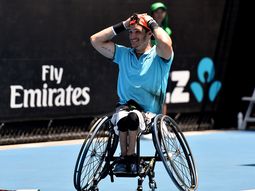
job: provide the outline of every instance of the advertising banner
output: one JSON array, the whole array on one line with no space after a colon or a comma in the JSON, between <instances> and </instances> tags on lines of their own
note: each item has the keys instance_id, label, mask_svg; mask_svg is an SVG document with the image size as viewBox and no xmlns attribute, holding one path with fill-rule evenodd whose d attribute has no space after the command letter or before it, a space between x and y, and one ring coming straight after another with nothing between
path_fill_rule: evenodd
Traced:
<instances>
[{"instance_id":1,"label":"advertising banner","mask_svg":"<svg viewBox=\"0 0 255 191\"><path fill-rule=\"evenodd\" d=\"M135 12L150 14L149 8L152 1L126 1L110 0L102 1L96 0L92 1L70 0L0 0L0 7L0 91L0 121L61 118L76 116L92 116L112 112L118 100L116 91L118 70L117 66L94 50L89 41L89 37L100 30L126 19ZM217 100L220 95L222 84L221 80L224 66L214 60L224 8L225 1L199 0L195 1L186 0L182 1L165 1L169 18L169 22L172 32L173 45L175 56L170 75L168 92L166 100L169 112L198 112L205 104L208 111L213 111L217 106ZM116 43L129 46L128 31L113 39Z\"/></svg>"}]
</instances>

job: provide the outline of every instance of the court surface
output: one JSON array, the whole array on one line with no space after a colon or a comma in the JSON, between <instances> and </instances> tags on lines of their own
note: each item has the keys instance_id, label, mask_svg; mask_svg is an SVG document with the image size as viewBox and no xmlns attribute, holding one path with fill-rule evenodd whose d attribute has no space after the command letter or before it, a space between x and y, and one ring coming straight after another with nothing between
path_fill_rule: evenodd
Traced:
<instances>
[{"instance_id":1,"label":"court surface","mask_svg":"<svg viewBox=\"0 0 255 191\"><path fill-rule=\"evenodd\" d=\"M245 190L250 191L255 190L255 132L247 131L208 131L203 133L185 134L195 158L199 176L199 191L243 191ZM0 189L40 189L40 191L74 191L73 182L73 171L76 160L82 141L75 141L59 142L43 144L37 144L17 145L13 147L0 146ZM114 183L110 183L110 176L100 182L99 187L100 191L135 191L137 184L137 178L116 178ZM176 188L167 174L161 162L158 162L155 169L157 185L159 191L176 191ZM141 140L141 152L145 155L154 154L154 149L152 140L146 139ZM147 181L144 181L144 191L148 191L149 189Z\"/></svg>"}]
</instances>

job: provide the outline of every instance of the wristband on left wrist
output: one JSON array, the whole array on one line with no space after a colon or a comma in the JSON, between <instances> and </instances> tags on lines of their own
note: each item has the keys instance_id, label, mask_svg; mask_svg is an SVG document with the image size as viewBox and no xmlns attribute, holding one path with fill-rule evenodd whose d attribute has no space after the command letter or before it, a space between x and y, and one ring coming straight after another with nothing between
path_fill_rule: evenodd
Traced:
<instances>
[{"instance_id":1,"label":"wristband on left wrist","mask_svg":"<svg viewBox=\"0 0 255 191\"><path fill-rule=\"evenodd\" d=\"M150 19L147 23L147 24L151 30L153 32L155 28L157 28L159 26L155 20L154 19Z\"/></svg>"}]
</instances>

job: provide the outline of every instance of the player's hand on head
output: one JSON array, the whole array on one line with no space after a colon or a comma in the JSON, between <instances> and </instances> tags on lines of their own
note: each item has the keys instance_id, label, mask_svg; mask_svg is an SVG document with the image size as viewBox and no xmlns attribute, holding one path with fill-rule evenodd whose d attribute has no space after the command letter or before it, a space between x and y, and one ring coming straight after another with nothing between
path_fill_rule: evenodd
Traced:
<instances>
[{"instance_id":1,"label":"player's hand on head","mask_svg":"<svg viewBox=\"0 0 255 191\"><path fill-rule=\"evenodd\" d=\"M129 29L130 27L130 21L131 17L127 18L127 19L123 21L123 23L126 29Z\"/></svg>"},{"instance_id":2,"label":"player's hand on head","mask_svg":"<svg viewBox=\"0 0 255 191\"><path fill-rule=\"evenodd\" d=\"M151 16L146 13L141 13L143 14L138 14L138 17L143 17L146 22L147 22L152 19L153 19Z\"/></svg>"}]
</instances>

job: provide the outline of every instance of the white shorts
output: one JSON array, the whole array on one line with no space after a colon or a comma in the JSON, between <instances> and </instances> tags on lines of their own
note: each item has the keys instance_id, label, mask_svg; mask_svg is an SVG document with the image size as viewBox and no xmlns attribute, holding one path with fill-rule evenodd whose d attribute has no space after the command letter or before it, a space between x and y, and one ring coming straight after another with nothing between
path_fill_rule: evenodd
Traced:
<instances>
[{"instance_id":1,"label":"white shorts","mask_svg":"<svg viewBox=\"0 0 255 191\"><path fill-rule=\"evenodd\" d=\"M134 110L128 111L125 106L121 106L121 107L116 108L116 112L113 115L111 119L111 121L114 126L114 130L117 135L119 135L119 131L117 125L118 121L125 117L127 117L130 112L136 113L138 117L139 121L139 129L140 131L144 131L146 129L146 125L148 125L151 121L156 115L156 114L150 112L146 112L146 113L138 111L139 110Z\"/></svg>"}]
</instances>

